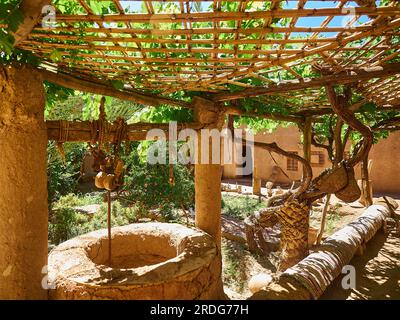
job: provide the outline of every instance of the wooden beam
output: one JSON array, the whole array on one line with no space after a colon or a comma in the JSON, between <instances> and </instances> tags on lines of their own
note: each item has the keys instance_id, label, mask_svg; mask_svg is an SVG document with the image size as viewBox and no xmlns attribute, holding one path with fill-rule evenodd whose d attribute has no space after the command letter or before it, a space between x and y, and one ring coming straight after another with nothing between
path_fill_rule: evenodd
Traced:
<instances>
[{"instance_id":1,"label":"wooden beam","mask_svg":"<svg viewBox=\"0 0 400 320\"><path fill-rule=\"evenodd\" d=\"M315 17L336 16L343 16L348 15L347 11L342 10L342 8L312 8L310 9L280 9L268 11L231 12L216 11L212 12L175 13L171 14L166 13L154 14L147 13L141 14L126 14L122 15L118 14L100 15L89 14L85 15L58 15L57 20L61 22L77 22L81 21L100 22L124 22L147 23L177 23L189 21L194 22L226 21L273 18L307 17L311 16ZM395 16L400 14L400 9L395 7L354 7L354 15L385 16Z\"/></svg>"},{"instance_id":2,"label":"wooden beam","mask_svg":"<svg viewBox=\"0 0 400 320\"><path fill-rule=\"evenodd\" d=\"M97 94L99 95L108 96L141 104L156 107L162 105L168 105L176 107L191 108L191 105L185 102L155 95L147 94L136 91L118 90L113 87L111 83L100 83L98 79L87 80L78 78L62 73L57 73L42 69L39 70L42 75L43 80L46 80L50 82L70 89Z\"/></svg>"},{"instance_id":3,"label":"wooden beam","mask_svg":"<svg viewBox=\"0 0 400 320\"><path fill-rule=\"evenodd\" d=\"M391 63L393 64L388 64L378 67L361 69L356 71L343 72L333 75L327 75L317 78L293 80L279 82L278 84L270 85L267 87L262 87L250 88L235 92L215 94L210 97L213 101L226 101L245 98L284 92L293 91L311 88L315 88L330 85L335 85L353 83L361 81L365 81L370 79L391 76L400 73L400 63Z\"/></svg>"},{"instance_id":4,"label":"wooden beam","mask_svg":"<svg viewBox=\"0 0 400 320\"><path fill-rule=\"evenodd\" d=\"M98 135L98 131L93 132L93 124L97 121L64 121L63 128L68 128L65 133L61 131L65 129L60 129L61 125L61 121L57 120L53 120L49 121L46 121L48 140L75 142L89 142L93 140L97 140ZM168 140L169 124L167 123L136 123L134 124L127 125L125 133L121 140L134 141L146 140L146 137L149 130L156 129L163 130ZM177 126L178 130L189 128L196 130L202 128L202 125L198 123L179 123ZM117 126L111 123L107 136L105 139L110 142L114 142L117 131Z\"/></svg>"},{"instance_id":5,"label":"wooden beam","mask_svg":"<svg viewBox=\"0 0 400 320\"><path fill-rule=\"evenodd\" d=\"M26 40L36 24L37 24L42 13L42 9L45 5L49 5L51 2L51 0L23 0L19 7L21 11L24 16L24 20L19 26L17 30L13 35L15 40L13 45L16 46L23 41Z\"/></svg>"}]
</instances>

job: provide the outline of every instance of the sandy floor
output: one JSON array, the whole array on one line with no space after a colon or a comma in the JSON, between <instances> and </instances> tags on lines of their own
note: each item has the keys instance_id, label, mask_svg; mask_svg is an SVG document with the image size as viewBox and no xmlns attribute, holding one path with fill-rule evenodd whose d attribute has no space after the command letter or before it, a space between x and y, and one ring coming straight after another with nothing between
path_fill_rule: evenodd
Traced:
<instances>
[{"instance_id":1,"label":"sandy floor","mask_svg":"<svg viewBox=\"0 0 400 320\"><path fill-rule=\"evenodd\" d=\"M355 257L350 264L356 267L356 289L344 290L341 285L342 276L338 277L326 291L320 299L333 299L340 300L347 299L351 300L388 299L400 299L400 238L392 235L387 236L380 232L367 244L367 249L364 255Z\"/></svg>"}]
</instances>

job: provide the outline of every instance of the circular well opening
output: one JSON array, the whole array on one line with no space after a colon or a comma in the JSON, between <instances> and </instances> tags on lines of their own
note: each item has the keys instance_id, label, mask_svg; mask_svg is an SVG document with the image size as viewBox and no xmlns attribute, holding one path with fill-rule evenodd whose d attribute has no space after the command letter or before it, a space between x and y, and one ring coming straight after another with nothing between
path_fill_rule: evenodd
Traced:
<instances>
[{"instance_id":1,"label":"circular well opening","mask_svg":"<svg viewBox=\"0 0 400 320\"><path fill-rule=\"evenodd\" d=\"M169 235L158 235L143 234L137 233L139 234L117 234L113 235L111 243L112 247L111 266L109 262L108 251L108 237L102 237L85 250L89 258L97 265L103 265L114 268L123 269L128 269L141 267L158 264L178 256L178 249L175 243L171 239Z\"/></svg>"}]
</instances>

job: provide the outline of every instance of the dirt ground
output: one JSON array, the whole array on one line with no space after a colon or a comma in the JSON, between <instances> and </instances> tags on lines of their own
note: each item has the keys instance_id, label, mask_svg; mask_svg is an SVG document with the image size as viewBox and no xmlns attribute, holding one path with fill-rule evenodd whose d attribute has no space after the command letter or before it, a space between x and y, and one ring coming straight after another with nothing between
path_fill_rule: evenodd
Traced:
<instances>
[{"instance_id":1,"label":"dirt ground","mask_svg":"<svg viewBox=\"0 0 400 320\"><path fill-rule=\"evenodd\" d=\"M347 299L359 300L370 299L400 299L400 238L392 235L387 236L379 232L367 245L367 249L364 255L355 257L350 263L355 266L357 272L356 279L356 288L351 290L344 290L341 286L341 277L337 278L320 299L336 299L340 300ZM249 279L256 274L265 273L273 276L276 270L274 263L278 257L273 253L268 256L257 256L248 251L243 244L224 239L223 244L224 288L227 295L232 299L245 299L251 296L248 286ZM352 221L366 209L358 203L346 204L333 197L328 215L324 238L330 235ZM323 204L322 202L313 207L310 217L310 225L319 229ZM396 197L400 204L400 197Z\"/></svg>"},{"instance_id":2,"label":"dirt ground","mask_svg":"<svg viewBox=\"0 0 400 320\"><path fill-rule=\"evenodd\" d=\"M386 235L380 230L374 238L369 241L365 252L362 256L356 256L351 260L350 264L354 266L356 270L356 288L347 290L344 290L341 285L342 276L339 276L328 288L320 299L349 300L382 300L391 299L400 300L400 237L392 235ZM391 195L400 204L400 195ZM365 209L361 209L362 210L354 215L360 214ZM400 213L400 208L395 212ZM346 206L345 208L340 210L346 210Z\"/></svg>"},{"instance_id":3,"label":"dirt ground","mask_svg":"<svg viewBox=\"0 0 400 320\"><path fill-rule=\"evenodd\" d=\"M354 257L350 263L356 268L356 289L344 290L341 285L342 276L338 277L325 292L321 299L326 300L372 300L400 299L400 238L392 235L386 236L382 232L378 232L374 238L367 244L367 249L364 255Z\"/></svg>"}]
</instances>

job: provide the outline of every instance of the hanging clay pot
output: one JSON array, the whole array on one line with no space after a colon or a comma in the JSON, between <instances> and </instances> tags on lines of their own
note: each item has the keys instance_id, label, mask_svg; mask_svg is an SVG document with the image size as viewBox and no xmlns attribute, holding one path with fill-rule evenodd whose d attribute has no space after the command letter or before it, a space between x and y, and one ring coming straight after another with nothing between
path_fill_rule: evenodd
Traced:
<instances>
[{"instance_id":1,"label":"hanging clay pot","mask_svg":"<svg viewBox=\"0 0 400 320\"><path fill-rule=\"evenodd\" d=\"M116 162L114 172L115 176L118 177L123 173L124 169L124 163L123 161L118 159Z\"/></svg>"},{"instance_id":2,"label":"hanging clay pot","mask_svg":"<svg viewBox=\"0 0 400 320\"><path fill-rule=\"evenodd\" d=\"M111 191L117 188L117 186L115 176L114 174L109 174L105 177L104 182L104 188L109 191Z\"/></svg>"},{"instance_id":3,"label":"hanging clay pot","mask_svg":"<svg viewBox=\"0 0 400 320\"><path fill-rule=\"evenodd\" d=\"M107 176L107 174L105 172L101 171L96 175L95 180L95 186L100 189L104 189L104 180Z\"/></svg>"}]
</instances>

